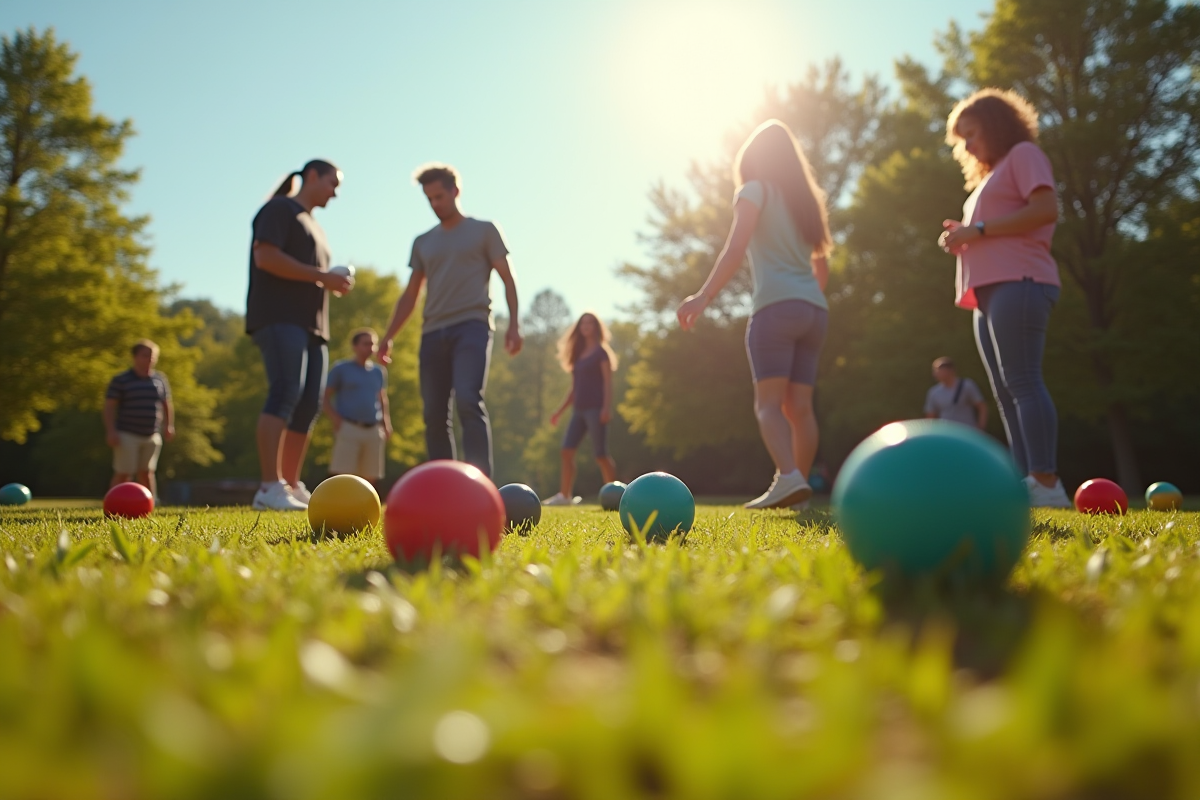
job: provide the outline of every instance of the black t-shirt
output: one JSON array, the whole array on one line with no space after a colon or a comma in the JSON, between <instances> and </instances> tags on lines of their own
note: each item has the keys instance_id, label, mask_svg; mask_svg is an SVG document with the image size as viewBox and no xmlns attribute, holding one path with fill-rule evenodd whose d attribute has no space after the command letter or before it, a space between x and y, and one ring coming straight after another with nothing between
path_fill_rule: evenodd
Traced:
<instances>
[{"instance_id":1,"label":"black t-shirt","mask_svg":"<svg viewBox=\"0 0 1200 800\"><path fill-rule=\"evenodd\" d=\"M284 279L257 268L252 247L250 257L249 284L245 325L248 334L268 325L282 323L298 325L327 341L329 337L328 318L328 293L314 283ZM287 197L274 197L261 208L253 222L253 241L271 244L302 263L327 270L330 262L330 253L323 230L308 211L294 199Z\"/></svg>"}]
</instances>

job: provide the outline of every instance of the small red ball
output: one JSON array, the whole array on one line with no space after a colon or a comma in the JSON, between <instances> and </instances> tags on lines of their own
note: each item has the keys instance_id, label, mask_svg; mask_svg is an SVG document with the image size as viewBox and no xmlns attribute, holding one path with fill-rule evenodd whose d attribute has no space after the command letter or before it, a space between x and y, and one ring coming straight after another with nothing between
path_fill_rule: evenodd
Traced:
<instances>
[{"instance_id":1,"label":"small red ball","mask_svg":"<svg viewBox=\"0 0 1200 800\"><path fill-rule=\"evenodd\" d=\"M412 469L394 485L388 495L384 516L385 540L394 558L401 562L432 557L436 548L443 554L468 554L478 558L482 543L492 551L497 547L506 521L505 507L498 490L489 478L475 466L451 460L434 460Z\"/></svg>"},{"instance_id":2,"label":"small red ball","mask_svg":"<svg viewBox=\"0 0 1200 800\"><path fill-rule=\"evenodd\" d=\"M120 517L130 519L148 516L154 510L154 499L148 488L136 482L124 482L112 487L105 495L103 503L104 515L110 517Z\"/></svg>"},{"instance_id":3,"label":"small red ball","mask_svg":"<svg viewBox=\"0 0 1200 800\"><path fill-rule=\"evenodd\" d=\"M1124 515L1128 510L1128 499L1124 490L1116 483L1108 479L1099 478L1085 481L1077 490L1074 496L1074 503L1077 510L1082 513Z\"/></svg>"}]
</instances>

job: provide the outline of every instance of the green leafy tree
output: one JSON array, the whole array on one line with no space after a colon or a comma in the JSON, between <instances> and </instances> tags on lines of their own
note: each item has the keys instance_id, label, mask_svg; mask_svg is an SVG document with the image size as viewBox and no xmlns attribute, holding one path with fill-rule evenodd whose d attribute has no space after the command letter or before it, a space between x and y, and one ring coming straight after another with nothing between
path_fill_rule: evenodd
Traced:
<instances>
[{"instance_id":1,"label":"green leafy tree","mask_svg":"<svg viewBox=\"0 0 1200 800\"><path fill-rule=\"evenodd\" d=\"M1043 117L1042 143L1056 170L1063 212L1053 251L1063 270L1080 293L1076 300L1064 296L1064 306L1087 322L1069 347L1071 359L1089 368L1073 405L1107 424L1120 482L1129 490L1140 490L1141 482L1132 418L1162 389L1163 380L1139 381L1137 365L1143 352L1138 340L1122 335L1122 316L1136 316L1138 283L1144 281L1146 265L1132 258L1131 243L1145 238L1151 212L1194 190L1200 155L1200 7L1192 3L1174 4L1161 0L999 0L982 31L966 37L953 28L942 45L950 68L971 85L1013 87L1031 100Z\"/></svg>"}]
</instances>

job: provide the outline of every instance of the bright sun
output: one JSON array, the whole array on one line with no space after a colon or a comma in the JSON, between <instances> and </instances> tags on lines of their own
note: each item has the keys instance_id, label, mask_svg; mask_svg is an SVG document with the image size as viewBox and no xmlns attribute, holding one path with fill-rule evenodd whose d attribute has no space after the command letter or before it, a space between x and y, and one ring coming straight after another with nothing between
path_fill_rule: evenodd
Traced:
<instances>
[{"instance_id":1,"label":"bright sun","mask_svg":"<svg viewBox=\"0 0 1200 800\"><path fill-rule=\"evenodd\" d=\"M717 154L724 136L740 122L745 122L762 101L766 86L783 84L803 58L789 42L782 14L773 13L766 4L693 1L643 3L624 20L610 65L616 107L636 135L659 141L664 139L688 158L708 159Z\"/></svg>"}]
</instances>

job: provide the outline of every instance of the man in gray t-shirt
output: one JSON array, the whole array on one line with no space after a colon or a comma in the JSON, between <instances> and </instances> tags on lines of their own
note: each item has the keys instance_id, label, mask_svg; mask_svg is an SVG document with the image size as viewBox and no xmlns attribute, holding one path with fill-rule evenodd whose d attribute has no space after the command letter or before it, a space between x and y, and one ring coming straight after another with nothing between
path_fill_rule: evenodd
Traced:
<instances>
[{"instance_id":1,"label":"man in gray t-shirt","mask_svg":"<svg viewBox=\"0 0 1200 800\"><path fill-rule=\"evenodd\" d=\"M946 356L933 361L933 374L938 383L931 387L927 393L924 410L926 418L935 418L956 421L981 429L986 428L987 416L987 405L977 385L970 378L959 378L954 361Z\"/></svg>"},{"instance_id":2,"label":"man in gray t-shirt","mask_svg":"<svg viewBox=\"0 0 1200 800\"><path fill-rule=\"evenodd\" d=\"M464 459L490 476L492 461L490 424L484 398L494 324L491 312L490 280L493 269L504 282L509 319L504 348L513 356L522 348L515 279L508 261L508 249L496 224L464 216L459 207L458 175L452 167L434 164L419 169L415 176L440 223L414 240L410 261L411 277L397 304L378 351L381 362L390 364L390 352L394 338L415 309L421 287L426 286L419 365L427 451L430 459L455 459L451 403L452 396L462 425Z\"/></svg>"}]
</instances>

